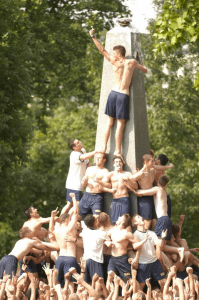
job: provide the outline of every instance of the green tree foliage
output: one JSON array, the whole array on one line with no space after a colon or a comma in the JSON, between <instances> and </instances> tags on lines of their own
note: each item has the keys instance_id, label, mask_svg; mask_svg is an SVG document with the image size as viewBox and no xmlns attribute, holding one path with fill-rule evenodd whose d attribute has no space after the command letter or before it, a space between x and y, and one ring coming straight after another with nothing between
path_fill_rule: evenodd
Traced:
<instances>
[{"instance_id":1,"label":"green tree foliage","mask_svg":"<svg viewBox=\"0 0 199 300\"><path fill-rule=\"evenodd\" d=\"M198 116L199 102L198 103L199 93L193 88L195 67L194 66L195 59L192 54L183 54L181 49L176 49L175 54L168 54L163 56L160 54L154 58L153 53L153 34L157 28L151 23L150 30L151 34L147 36L143 37L142 47L145 55L145 63L149 70L149 74L146 78L146 97L148 108L148 115L149 131L151 148L154 149L156 154L164 153L168 155L170 162L174 163L174 168L167 172L170 180L167 190L171 197L172 201L172 222L178 222L180 214L185 214L186 218L183 227L183 236L187 239L190 247L198 245L198 215L199 211L198 202L199 186L198 182L199 170L198 164L199 154L199 146L198 142L199 130L199 120Z\"/></svg>"},{"instance_id":2,"label":"green tree foliage","mask_svg":"<svg viewBox=\"0 0 199 300\"><path fill-rule=\"evenodd\" d=\"M101 63L101 58L96 49L91 51L92 41L89 36L88 31L92 24L98 32L109 28L112 23L112 18L127 12L120 0L94 1L70 1L10 0L1 0L0 5L0 64L1 68L0 83L0 192L1 209L0 214L2 222L11 222L11 229L19 229L21 225L21 219L22 209L30 204L29 201L36 202L38 191L32 194L32 189L37 189L41 184L38 179L40 175L33 170L33 164L37 170L45 157L44 168L48 174L51 165L55 159L47 156L41 151L41 160L35 158L34 165L29 155L33 154L30 150L34 145L36 137L41 141L46 139L50 126L48 122L48 117L53 119L53 115L59 107L63 107L64 102L69 116L72 109L76 115L84 106L89 107L98 103L99 96L101 68L99 72L98 67ZM52 191L51 186L58 193L59 183L52 183L48 193L42 192L42 197L47 198ZM95 127L92 123L90 131L91 137ZM62 157L59 153L56 158L57 163ZM70 123L66 129L70 136ZM47 182L43 187L47 190ZM31 140L34 134L33 146ZM29 187L24 186L29 182ZM46 150L49 156L51 152ZM95 106L91 111L95 111ZM47 172L47 162L49 167ZM1 244L2 248L6 244ZM62 198L59 194L58 199Z\"/></svg>"},{"instance_id":3,"label":"green tree foliage","mask_svg":"<svg viewBox=\"0 0 199 300\"><path fill-rule=\"evenodd\" d=\"M182 0L165 0L167 1L156 0L155 2L158 9L158 17L155 26L155 31L153 35L155 39L154 42L155 48L152 50L156 53L168 53L173 52L181 46L188 44L190 44L192 48L192 53L197 54L196 61L198 67L198 57L199 35L199 26L198 22L199 16L199 0L188 0L190 1ZM196 74L194 86L198 91L199 87L199 73Z\"/></svg>"}]
</instances>

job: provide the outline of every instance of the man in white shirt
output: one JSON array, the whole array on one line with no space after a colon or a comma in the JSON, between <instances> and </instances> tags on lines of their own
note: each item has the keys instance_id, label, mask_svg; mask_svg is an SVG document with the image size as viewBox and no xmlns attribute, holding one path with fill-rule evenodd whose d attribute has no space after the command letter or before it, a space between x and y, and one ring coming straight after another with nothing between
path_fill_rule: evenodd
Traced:
<instances>
[{"instance_id":1,"label":"man in white shirt","mask_svg":"<svg viewBox=\"0 0 199 300\"><path fill-rule=\"evenodd\" d=\"M70 193L74 193L76 197L77 201L80 201L82 197L83 186L81 182L85 174L87 168L89 164L89 158L93 157L94 156L96 152L95 150L91 152L87 153L82 144L79 140L75 139L73 139L68 142L69 147L73 150L70 155L70 164L69 171L66 182L66 200L68 201L67 208L67 212L72 206L72 198L70 197Z\"/></svg>"},{"instance_id":2,"label":"man in white shirt","mask_svg":"<svg viewBox=\"0 0 199 300\"><path fill-rule=\"evenodd\" d=\"M134 232L134 236L140 240L141 241L145 239L147 234L148 235L148 239L147 240L142 246L141 252L140 252L138 268L137 273L137 280L140 284L140 288L143 290L147 278L153 277L156 282L157 280L160 285L161 289L163 289L165 282L165 274L160 262L157 259L155 246L159 247L162 249L164 245L164 241L163 241L167 234L167 229L166 231L162 231L161 240L160 240L154 232L146 229L145 226L145 222L144 218L138 215L134 215L132 219L132 225L138 229Z\"/></svg>"},{"instance_id":3,"label":"man in white shirt","mask_svg":"<svg viewBox=\"0 0 199 300\"><path fill-rule=\"evenodd\" d=\"M107 235L107 233L103 227L99 229L97 229L98 223L97 218L90 214L85 217L84 221L85 225L84 226L81 234L83 239L84 251L84 259L86 260L85 281L88 283L90 283L94 274L97 273L100 277L104 278L103 267L103 249L104 241L109 239Z\"/></svg>"}]
</instances>

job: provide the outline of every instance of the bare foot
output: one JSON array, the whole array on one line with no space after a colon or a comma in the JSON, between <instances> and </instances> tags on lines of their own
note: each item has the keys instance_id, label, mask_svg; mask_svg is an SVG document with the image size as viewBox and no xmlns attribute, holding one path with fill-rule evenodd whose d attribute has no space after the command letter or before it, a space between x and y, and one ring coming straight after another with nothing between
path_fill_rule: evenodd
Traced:
<instances>
[{"instance_id":1,"label":"bare foot","mask_svg":"<svg viewBox=\"0 0 199 300\"><path fill-rule=\"evenodd\" d=\"M105 153L107 149L107 147L105 146L103 146L99 148L98 152L103 153Z\"/></svg>"},{"instance_id":2,"label":"bare foot","mask_svg":"<svg viewBox=\"0 0 199 300\"><path fill-rule=\"evenodd\" d=\"M115 151L114 154L114 156L119 157L120 157L123 163L124 165L125 163L125 162L123 158L122 154L117 151Z\"/></svg>"},{"instance_id":3,"label":"bare foot","mask_svg":"<svg viewBox=\"0 0 199 300\"><path fill-rule=\"evenodd\" d=\"M180 262L182 262L184 258L184 248L183 247L178 249L180 260Z\"/></svg>"}]
</instances>

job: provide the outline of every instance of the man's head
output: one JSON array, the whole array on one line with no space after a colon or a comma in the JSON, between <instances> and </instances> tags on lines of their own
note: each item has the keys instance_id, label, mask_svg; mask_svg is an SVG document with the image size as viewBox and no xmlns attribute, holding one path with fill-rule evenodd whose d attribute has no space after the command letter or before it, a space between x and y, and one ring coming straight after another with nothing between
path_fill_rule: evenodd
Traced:
<instances>
[{"instance_id":1,"label":"man's head","mask_svg":"<svg viewBox=\"0 0 199 300\"><path fill-rule=\"evenodd\" d=\"M79 300L80 299L78 295L75 293L71 294L70 294L68 299L71 300Z\"/></svg>"},{"instance_id":2,"label":"man's head","mask_svg":"<svg viewBox=\"0 0 199 300\"><path fill-rule=\"evenodd\" d=\"M105 163L107 158L107 154L105 153L97 152L95 156L96 167L97 166L104 166Z\"/></svg>"},{"instance_id":3,"label":"man's head","mask_svg":"<svg viewBox=\"0 0 199 300\"><path fill-rule=\"evenodd\" d=\"M148 154L146 154L142 156L142 160L144 165L150 168L154 167L153 166L154 159L152 155Z\"/></svg>"},{"instance_id":4,"label":"man's head","mask_svg":"<svg viewBox=\"0 0 199 300\"><path fill-rule=\"evenodd\" d=\"M155 164L158 165L166 165L168 162L168 157L164 154L159 154L155 160Z\"/></svg>"},{"instance_id":5,"label":"man's head","mask_svg":"<svg viewBox=\"0 0 199 300\"><path fill-rule=\"evenodd\" d=\"M64 224L65 222L65 225L69 225L67 224L69 223L71 219L71 215L67 213L65 213L61 215L59 219L60 223L60 224Z\"/></svg>"},{"instance_id":6,"label":"man's head","mask_svg":"<svg viewBox=\"0 0 199 300\"><path fill-rule=\"evenodd\" d=\"M136 214L132 217L131 222L132 226L136 228L137 228L138 225L144 225L145 223L144 218L137 214Z\"/></svg>"},{"instance_id":7,"label":"man's head","mask_svg":"<svg viewBox=\"0 0 199 300\"><path fill-rule=\"evenodd\" d=\"M140 291L136 292L138 293L133 294L132 300L146 300L146 297L144 292Z\"/></svg>"},{"instance_id":8,"label":"man's head","mask_svg":"<svg viewBox=\"0 0 199 300\"><path fill-rule=\"evenodd\" d=\"M122 225L123 228L127 228L127 227L131 226L131 218L129 214L124 214L123 216L119 217L116 223L116 225Z\"/></svg>"},{"instance_id":9,"label":"man's head","mask_svg":"<svg viewBox=\"0 0 199 300\"><path fill-rule=\"evenodd\" d=\"M96 218L92 215L91 214L87 215L84 219L85 224L88 228L92 229L90 228L97 228L98 221L97 218Z\"/></svg>"},{"instance_id":10,"label":"man's head","mask_svg":"<svg viewBox=\"0 0 199 300\"><path fill-rule=\"evenodd\" d=\"M102 212L99 214L98 221L101 226L105 226L110 224L110 219L109 215L104 212Z\"/></svg>"},{"instance_id":11,"label":"man's head","mask_svg":"<svg viewBox=\"0 0 199 300\"><path fill-rule=\"evenodd\" d=\"M27 208L24 212L25 215L28 219L33 218L39 218L40 217L37 211L37 209L36 209L32 206L31 206Z\"/></svg>"},{"instance_id":12,"label":"man's head","mask_svg":"<svg viewBox=\"0 0 199 300\"><path fill-rule=\"evenodd\" d=\"M83 147L82 143L80 143L82 142L76 139L73 139L69 141L68 144L69 148L73 150L73 151L77 151L80 152Z\"/></svg>"},{"instance_id":13,"label":"man's head","mask_svg":"<svg viewBox=\"0 0 199 300\"><path fill-rule=\"evenodd\" d=\"M124 164L122 158L118 156L114 156L113 160L113 164L115 171L122 171L123 170L123 166Z\"/></svg>"},{"instance_id":14,"label":"man's head","mask_svg":"<svg viewBox=\"0 0 199 300\"><path fill-rule=\"evenodd\" d=\"M19 234L20 238L29 237L32 233L31 229L28 227L23 227L19 230Z\"/></svg>"},{"instance_id":15,"label":"man's head","mask_svg":"<svg viewBox=\"0 0 199 300\"><path fill-rule=\"evenodd\" d=\"M117 60L118 60L125 57L126 51L125 47L120 45L116 46L113 48L113 54L116 59Z\"/></svg>"},{"instance_id":16,"label":"man's head","mask_svg":"<svg viewBox=\"0 0 199 300\"><path fill-rule=\"evenodd\" d=\"M165 187L169 181L169 178L165 175L161 175L158 181L158 184L163 187Z\"/></svg>"}]
</instances>

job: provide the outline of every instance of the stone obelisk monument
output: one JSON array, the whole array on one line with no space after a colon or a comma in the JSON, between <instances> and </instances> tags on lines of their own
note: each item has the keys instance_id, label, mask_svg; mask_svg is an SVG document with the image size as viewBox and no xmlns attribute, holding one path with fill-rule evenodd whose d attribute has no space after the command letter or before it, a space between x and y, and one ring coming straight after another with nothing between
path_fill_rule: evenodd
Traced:
<instances>
[{"instance_id":1,"label":"stone obelisk monument","mask_svg":"<svg viewBox=\"0 0 199 300\"><path fill-rule=\"evenodd\" d=\"M149 153L150 147L149 142L146 107L145 97L144 80L143 73L135 68L130 89L130 118L126 123L123 137L122 148L123 157L125 161L124 170L134 172L138 166L138 168L142 168L142 155ZM141 50L140 33L134 32L130 24L128 18L126 24L124 19L118 21L124 25L129 23L127 26L117 25L106 34L105 50L111 54L114 46L121 45L126 48L126 58L132 58L141 57ZM100 148L103 143L103 136L107 118L104 112L108 96L114 84L113 79L113 67L110 62L104 58L99 109L96 140L96 148ZM116 121L111 131L111 135L107 146L108 160L106 166L111 172L113 169L112 161L115 148L115 137ZM105 193L104 209L110 216L111 210L112 194ZM137 213L137 198L132 192L130 194L132 210L132 214Z\"/></svg>"}]
</instances>

